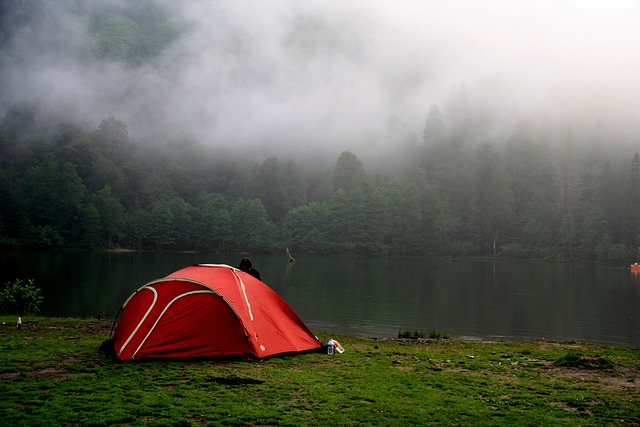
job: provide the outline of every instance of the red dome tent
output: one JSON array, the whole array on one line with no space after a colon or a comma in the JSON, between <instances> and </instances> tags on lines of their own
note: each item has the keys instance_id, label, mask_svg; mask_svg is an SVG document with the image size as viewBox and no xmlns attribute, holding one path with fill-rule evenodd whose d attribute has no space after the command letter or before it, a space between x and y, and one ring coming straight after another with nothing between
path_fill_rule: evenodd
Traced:
<instances>
[{"instance_id":1,"label":"red dome tent","mask_svg":"<svg viewBox=\"0 0 640 427\"><path fill-rule=\"evenodd\" d=\"M131 295L124 304L114 330L112 339L116 356L121 360L140 359L236 356L246 354L261 358L284 353L293 353L319 349L322 345L304 323L285 301L266 285L250 275L230 266L202 264L188 267L177 271L164 278L146 284Z\"/></svg>"}]
</instances>

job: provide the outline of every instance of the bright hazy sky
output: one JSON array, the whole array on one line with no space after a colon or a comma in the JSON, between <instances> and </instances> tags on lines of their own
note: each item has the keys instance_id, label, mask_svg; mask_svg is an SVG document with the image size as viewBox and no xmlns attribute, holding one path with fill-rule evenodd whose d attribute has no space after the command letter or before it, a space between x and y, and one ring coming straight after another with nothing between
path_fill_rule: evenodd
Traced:
<instances>
[{"instance_id":1,"label":"bright hazy sky","mask_svg":"<svg viewBox=\"0 0 640 427\"><path fill-rule=\"evenodd\" d=\"M70 107L90 121L114 116L128 123L131 135L139 139L180 138L185 135L206 144L256 147L261 152L294 146L312 150L362 149L362 144L384 144L389 118L394 117L419 138L429 109L434 103L442 109L453 89L465 85L471 105L488 105L497 118L516 117L537 120L550 119L575 127L598 120L625 138L640 138L640 0L562 1L456 0L452 1L276 0L265 1L159 0L175 16L188 22L186 34L154 64L136 68L117 63L91 66L79 60L84 28L66 7L72 1L41 2L50 10L40 28L20 31L15 45L1 53L7 60L1 76L7 89L2 102L37 99L55 109Z\"/></svg>"}]
</instances>

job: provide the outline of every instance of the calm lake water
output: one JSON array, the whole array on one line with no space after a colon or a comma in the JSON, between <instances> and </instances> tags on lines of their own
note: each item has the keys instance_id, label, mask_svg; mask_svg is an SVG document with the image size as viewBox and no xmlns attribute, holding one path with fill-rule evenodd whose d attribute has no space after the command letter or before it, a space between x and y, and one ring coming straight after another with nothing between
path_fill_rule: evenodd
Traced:
<instances>
[{"instance_id":1,"label":"calm lake water","mask_svg":"<svg viewBox=\"0 0 640 427\"><path fill-rule=\"evenodd\" d=\"M399 331L418 330L427 334L433 329L457 337L485 339L543 339L557 341L570 340L640 346L640 276L626 268L597 265L574 265L538 262L445 260L425 258L298 257L294 264L289 264L285 256L277 257L253 256L254 266L260 271L263 280L284 298L312 330L362 336L382 337L397 336ZM138 253L3 251L0 255L0 281L32 278L43 291L45 298L41 314L52 316L94 316L114 318L123 302L135 289L152 280L163 277L180 268L197 263L224 263L236 266L240 257L192 253Z\"/></svg>"}]
</instances>

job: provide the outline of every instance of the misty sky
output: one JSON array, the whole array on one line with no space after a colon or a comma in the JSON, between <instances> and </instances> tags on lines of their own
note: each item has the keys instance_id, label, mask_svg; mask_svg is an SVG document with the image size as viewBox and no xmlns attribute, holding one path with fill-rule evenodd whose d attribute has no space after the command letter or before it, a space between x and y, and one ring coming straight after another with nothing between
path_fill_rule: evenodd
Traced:
<instances>
[{"instance_id":1,"label":"misty sky","mask_svg":"<svg viewBox=\"0 0 640 427\"><path fill-rule=\"evenodd\" d=\"M515 119L553 120L568 126L580 126L598 121L618 136L639 140L640 132L640 0L565 1L561 0L512 1L500 0L408 1L324 1L274 0L266 1L159 0L182 30L180 38L151 63L136 67L117 62L95 64L86 61L86 27L69 6L73 1L42 1L44 19L27 27L13 29L12 42L0 52L0 75L2 83L0 114L13 102L38 100L46 111L69 111L78 118L97 124L110 115L127 122L131 136L140 141L190 138L207 145L251 148L266 155L283 150L312 152L352 150L356 152L388 143L388 127L392 116L403 129L420 137L431 104L444 107L453 88L465 85L471 105L490 108L495 119L494 127L508 132Z\"/></svg>"}]
</instances>

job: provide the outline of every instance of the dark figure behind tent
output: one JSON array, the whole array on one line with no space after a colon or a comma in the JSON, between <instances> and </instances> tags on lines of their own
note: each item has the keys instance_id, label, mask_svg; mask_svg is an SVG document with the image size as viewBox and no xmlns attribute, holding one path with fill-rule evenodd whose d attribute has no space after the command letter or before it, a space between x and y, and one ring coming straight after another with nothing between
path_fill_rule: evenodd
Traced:
<instances>
[{"instance_id":1,"label":"dark figure behind tent","mask_svg":"<svg viewBox=\"0 0 640 427\"><path fill-rule=\"evenodd\" d=\"M243 271L250 274L259 280L261 280L260 275L258 271L252 267L252 263L250 259L248 258L243 258L240 262L239 266L238 268Z\"/></svg>"}]
</instances>

